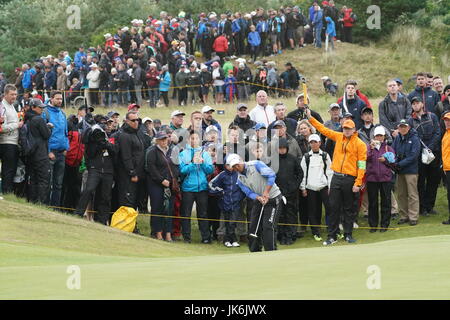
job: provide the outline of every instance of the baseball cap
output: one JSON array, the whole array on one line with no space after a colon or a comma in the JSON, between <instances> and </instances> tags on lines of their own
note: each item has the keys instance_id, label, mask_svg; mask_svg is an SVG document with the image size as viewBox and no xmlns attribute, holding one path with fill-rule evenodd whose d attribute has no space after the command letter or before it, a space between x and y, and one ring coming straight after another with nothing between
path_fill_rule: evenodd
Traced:
<instances>
[{"instance_id":1,"label":"baseball cap","mask_svg":"<svg viewBox=\"0 0 450 320\"><path fill-rule=\"evenodd\" d=\"M354 117L350 112L346 112L343 114L343 118L348 118L349 117L353 119Z\"/></svg>"},{"instance_id":2,"label":"baseball cap","mask_svg":"<svg viewBox=\"0 0 450 320\"><path fill-rule=\"evenodd\" d=\"M349 129L355 128L355 123L351 120L345 120L342 127L345 128L351 128Z\"/></svg>"},{"instance_id":3,"label":"baseball cap","mask_svg":"<svg viewBox=\"0 0 450 320\"><path fill-rule=\"evenodd\" d=\"M274 127L279 126L286 127L286 125L284 121L282 120L278 120L274 123L273 127L276 128Z\"/></svg>"},{"instance_id":4,"label":"baseball cap","mask_svg":"<svg viewBox=\"0 0 450 320\"><path fill-rule=\"evenodd\" d=\"M155 139L158 140L164 139L168 138L168 136L166 132L164 131L158 131L155 136Z\"/></svg>"},{"instance_id":5,"label":"baseball cap","mask_svg":"<svg viewBox=\"0 0 450 320\"><path fill-rule=\"evenodd\" d=\"M402 119L398 124L397 127L402 126L409 126L409 124L406 119Z\"/></svg>"},{"instance_id":6,"label":"baseball cap","mask_svg":"<svg viewBox=\"0 0 450 320\"><path fill-rule=\"evenodd\" d=\"M237 106L237 110L239 110L243 108L244 108L248 109L247 105L244 103L239 103Z\"/></svg>"},{"instance_id":7,"label":"baseball cap","mask_svg":"<svg viewBox=\"0 0 450 320\"><path fill-rule=\"evenodd\" d=\"M373 110L372 109L368 107L364 107L361 111L361 115L367 112L369 112L373 114Z\"/></svg>"},{"instance_id":8,"label":"baseball cap","mask_svg":"<svg viewBox=\"0 0 450 320\"><path fill-rule=\"evenodd\" d=\"M205 131L205 134L207 134L212 131L214 131L218 132L218 130L216 126L212 125L211 125L207 127Z\"/></svg>"},{"instance_id":9,"label":"baseball cap","mask_svg":"<svg viewBox=\"0 0 450 320\"><path fill-rule=\"evenodd\" d=\"M31 107L37 107L44 108L45 106L41 100L37 98L33 98L32 100L31 98L31 101L29 105Z\"/></svg>"},{"instance_id":10,"label":"baseball cap","mask_svg":"<svg viewBox=\"0 0 450 320\"><path fill-rule=\"evenodd\" d=\"M319 135L315 134L311 134L308 139L308 142L314 141L319 142L322 140L320 138Z\"/></svg>"},{"instance_id":11,"label":"baseball cap","mask_svg":"<svg viewBox=\"0 0 450 320\"><path fill-rule=\"evenodd\" d=\"M422 99L419 97L416 96L411 99L411 104L413 104L415 102L422 102Z\"/></svg>"},{"instance_id":12,"label":"baseball cap","mask_svg":"<svg viewBox=\"0 0 450 320\"><path fill-rule=\"evenodd\" d=\"M267 129L267 126L263 123L257 123L253 128L254 130L258 130L263 129L261 128Z\"/></svg>"},{"instance_id":13,"label":"baseball cap","mask_svg":"<svg viewBox=\"0 0 450 320\"><path fill-rule=\"evenodd\" d=\"M161 124L161 120L159 119L155 119L154 118L153 123L157 123Z\"/></svg>"},{"instance_id":14,"label":"baseball cap","mask_svg":"<svg viewBox=\"0 0 450 320\"><path fill-rule=\"evenodd\" d=\"M237 164L241 163L241 159L238 154L230 154L226 159L226 164L232 167Z\"/></svg>"},{"instance_id":15,"label":"baseball cap","mask_svg":"<svg viewBox=\"0 0 450 320\"><path fill-rule=\"evenodd\" d=\"M177 55L181 55L182 54L178 51L172 53L173 56Z\"/></svg>"},{"instance_id":16,"label":"baseball cap","mask_svg":"<svg viewBox=\"0 0 450 320\"><path fill-rule=\"evenodd\" d=\"M450 112L446 112L442 117L442 119L446 120L450 120Z\"/></svg>"},{"instance_id":17,"label":"baseball cap","mask_svg":"<svg viewBox=\"0 0 450 320\"><path fill-rule=\"evenodd\" d=\"M384 135L386 134L385 130L383 126L377 126L376 128L375 126L374 132L374 136L380 135Z\"/></svg>"},{"instance_id":18,"label":"baseball cap","mask_svg":"<svg viewBox=\"0 0 450 320\"><path fill-rule=\"evenodd\" d=\"M83 109L92 113L93 113L95 109L91 106L88 107L87 105L83 105L78 108L79 111L83 110Z\"/></svg>"},{"instance_id":19,"label":"baseball cap","mask_svg":"<svg viewBox=\"0 0 450 320\"><path fill-rule=\"evenodd\" d=\"M119 116L120 114L118 112L114 111L111 111L107 113L107 117L110 118L111 118L115 115Z\"/></svg>"},{"instance_id":20,"label":"baseball cap","mask_svg":"<svg viewBox=\"0 0 450 320\"><path fill-rule=\"evenodd\" d=\"M212 111L214 112L216 110L209 106L204 106L201 111L202 113L206 113Z\"/></svg>"},{"instance_id":21,"label":"baseball cap","mask_svg":"<svg viewBox=\"0 0 450 320\"><path fill-rule=\"evenodd\" d=\"M329 110L332 110L334 108L339 108L340 110L340 108L339 104L335 103L333 103L329 105Z\"/></svg>"},{"instance_id":22,"label":"baseball cap","mask_svg":"<svg viewBox=\"0 0 450 320\"><path fill-rule=\"evenodd\" d=\"M128 111L129 111L134 108L136 107L139 108L141 107L137 104L135 103L133 103L128 106Z\"/></svg>"},{"instance_id":23,"label":"baseball cap","mask_svg":"<svg viewBox=\"0 0 450 320\"><path fill-rule=\"evenodd\" d=\"M142 122L144 125L146 121L154 122L153 121L151 118L147 117L145 117L142 121Z\"/></svg>"},{"instance_id":24,"label":"baseball cap","mask_svg":"<svg viewBox=\"0 0 450 320\"><path fill-rule=\"evenodd\" d=\"M182 116L186 115L185 113L179 110L174 110L176 111L172 112L171 117L179 116L180 115L184 115Z\"/></svg>"},{"instance_id":25,"label":"baseball cap","mask_svg":"<svg viewBox=\"0 0 450 320\"><path fill-rule=\"evenodd\" d=\"M403 85L403 81L399 78L395 78L394 81L395 81L399 84Z\"/></svg>"}]
</instances>

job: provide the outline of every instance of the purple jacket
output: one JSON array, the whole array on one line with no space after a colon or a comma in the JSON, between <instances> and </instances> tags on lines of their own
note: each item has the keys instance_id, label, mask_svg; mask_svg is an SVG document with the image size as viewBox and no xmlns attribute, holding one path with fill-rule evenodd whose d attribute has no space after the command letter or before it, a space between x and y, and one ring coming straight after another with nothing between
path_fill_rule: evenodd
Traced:
<instances>
[{"instance_id":1,"label":"purple jacket","mask_svg":"<svg viewBox=\"0 0 450 320\"><path fill-rule=\"evenodd\" d=\"M366 174L366 182L388 182L392 180L392 173L391 168L384 163L381 162L377 159L381 157L388 151L395 154L394 150L389 145L388 147L384 141L379 150L370 148L370 145L368 145Z\"/></svg>"}]
</instances>

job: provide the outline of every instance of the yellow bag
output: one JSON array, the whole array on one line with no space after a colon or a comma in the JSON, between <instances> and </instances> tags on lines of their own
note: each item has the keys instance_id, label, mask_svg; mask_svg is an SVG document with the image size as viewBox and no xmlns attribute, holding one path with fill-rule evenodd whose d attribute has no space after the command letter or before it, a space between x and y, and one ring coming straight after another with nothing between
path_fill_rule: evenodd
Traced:
<instances>
[{"instance_id":1,"label":"yellow bag","mask_svg":"<svg viewBox=\"0 0 450 320\"><path fill-rule=\"evenodd\" d=\"M117 229L129 232L133 232L135 228L138 214L138 212L134 209L130 207L122 206L113 214L111 221L111 225L110 226Z\"/></svg>"}]
</instances>

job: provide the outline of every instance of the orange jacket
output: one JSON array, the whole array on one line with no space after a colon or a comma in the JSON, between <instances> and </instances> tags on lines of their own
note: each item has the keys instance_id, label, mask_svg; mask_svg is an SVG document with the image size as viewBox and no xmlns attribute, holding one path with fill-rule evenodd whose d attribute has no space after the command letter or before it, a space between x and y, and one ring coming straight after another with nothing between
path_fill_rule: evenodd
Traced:
<instances>
[{"instance_id":1,"label":"orange jacket","mask_svg":"<svg viewBox=\"0 0 450 320\"><path fill-rule=\"evenodd\" d=\"M443 137L442 142L442 151L443 169L445 171L450 171L450 129L447 129L446 132Z\"/></svg>"},{"instance_id":2,"label":"orange jacket","mask_svg":"<svg viewBox=\"0 0 450 320\"><path fill-rule=\"evenodd\" d=\"M360 187L363 183L363 178L365 173L367 154L367 146L358 136L356 131L350 138L346 138L342 132L337 132L327 128L313 117L308 120L318 131L327 137L336 142L331 169L335 172L350 175L356 177L354 185Z\"/></svg>"}]
</instances>

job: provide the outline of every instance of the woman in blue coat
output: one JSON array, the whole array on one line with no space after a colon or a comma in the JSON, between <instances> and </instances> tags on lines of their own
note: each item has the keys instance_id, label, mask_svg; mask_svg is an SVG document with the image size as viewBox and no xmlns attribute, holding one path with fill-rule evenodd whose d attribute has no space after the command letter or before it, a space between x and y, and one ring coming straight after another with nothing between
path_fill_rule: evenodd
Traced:
<instances>
[{"instance_id":1,"label":"woman in blue coat","mask_svg":"<svg viewBox=\"0 0 450 320\"><path fill-rule=\"evenodd\" d=\"M197 217L207 219L208 191L208 185L207 176L213 173L213 165L212 160L208 152L203 149L201 145L200 133L191 130L190 135L190 144L187 145L185 150L180 153L179 158L179 168L182 180L181 188L182 194L182 203L181 216L188 218L181 221L183 238L185 242L191 243L191 214L194 201L196 204ZM202 243L207 244L211 243L211 238L208 220L199 220L198 223L202 239Z\"/></svg>"},{"instance_id":2,"label":"woman in blue coat","mask_svg":"<svg viewBox=\"0 0 450 320\"><path fill-rule=\"evenodd\" d=\"M334 49L334 37L336 37L336 33L335 24L331 17L326 17L325 19L327 23L326 32L326 39L331 43L331 47L333 51Z\"/></svg>"}]
</instances>

